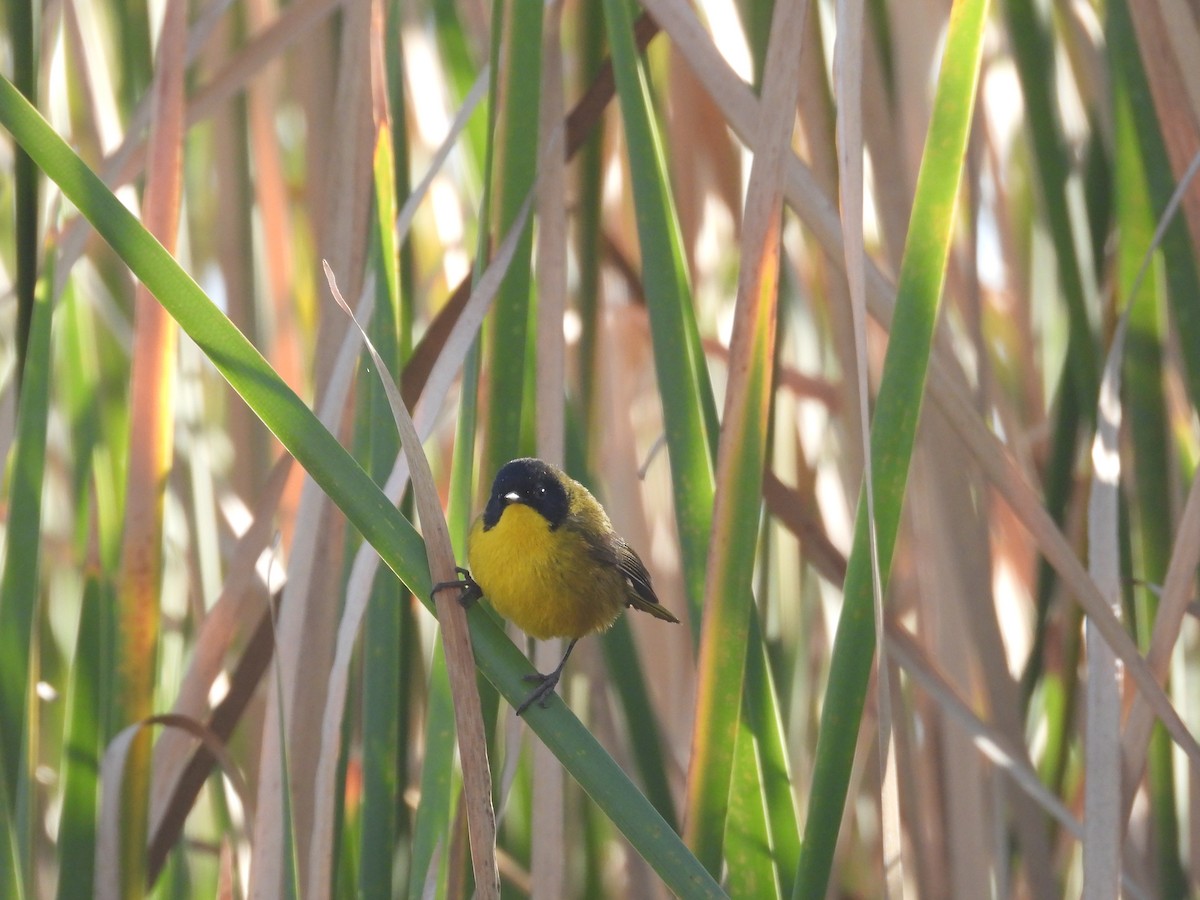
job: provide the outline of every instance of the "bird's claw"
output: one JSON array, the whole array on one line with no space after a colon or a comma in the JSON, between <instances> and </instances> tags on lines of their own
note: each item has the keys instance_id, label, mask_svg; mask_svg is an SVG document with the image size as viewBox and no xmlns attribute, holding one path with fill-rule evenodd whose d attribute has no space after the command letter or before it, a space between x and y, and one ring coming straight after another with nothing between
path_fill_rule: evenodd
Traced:
<instances>
[{"instance_id":1,"label":"bird's claw","mask_svg":"<svg viewBox=\"0 0 1200 900\"><path fill-rule=\"evenodd\" d=\"M536 673L524 676L524 680L538 685L517 708L516 714L519 718L535 701L542 709L546 708L559 680L559 673L555 672L548 675Z\"/></svg>"},{"instance_id":2,"label":"bird's claw","mask_svg":"<svg viewBox=\"0 0 1200 900\"><path fill-rule=\"evenodd\" d=\"M440 582L434 585L431 590L431 599L434 599L437 593L446 589L456 588L460 589L459 603L465 608L469 608L476 600L482 597L482 590L472 577L468 569L461 567L456 567L455 572L463 576L461 579Z\"/></svg>"}]
</instances>

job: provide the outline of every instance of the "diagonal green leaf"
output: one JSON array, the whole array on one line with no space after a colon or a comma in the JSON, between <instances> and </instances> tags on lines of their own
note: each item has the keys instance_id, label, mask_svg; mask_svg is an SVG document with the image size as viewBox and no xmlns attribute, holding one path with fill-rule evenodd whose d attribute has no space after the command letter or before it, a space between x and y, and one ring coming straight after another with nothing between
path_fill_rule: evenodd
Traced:
<instances>
[{"instance_id":1,"label":"diagonal green leaf","mask_svg":"<svg viewBox=\"0 0 1200 900\"><path fill-rule=\"evenodd\" d=\"M35 294L38 272L39 172L25 149L16 148L13 161L14 189L14 226L16 246L16 263L15 284L17 303L17 323L16 338L18 387L22 386L27 358L30 352L32 323L36 302ZM23 94L36 104L38 79L37 57L39 41L35 33L35 19L39 5L32 2L14 2L7 5L8 42L12 60L13 82Z\"/></svg>"},{"instance_id":2,"label":"diagonal green leaf","mask_svg":"<svg viewBox=\"0 0 1200 900\"><path fill-rule=\"evenodd\" d=\"M256 413L334 501L408 587L429 606L430 577L422 539L335 438L161 246L6 80L0 77L0 122L102 235ZM722 897L721 889L615 762L557 698L546 709L532 708L525 719L569 772L676 894L691 897ZM525 658L482 608L470 613L472 643L480 670L514 706L526 696L529 687L523 679L533 671Z\"/></svg>"}]
</instances>

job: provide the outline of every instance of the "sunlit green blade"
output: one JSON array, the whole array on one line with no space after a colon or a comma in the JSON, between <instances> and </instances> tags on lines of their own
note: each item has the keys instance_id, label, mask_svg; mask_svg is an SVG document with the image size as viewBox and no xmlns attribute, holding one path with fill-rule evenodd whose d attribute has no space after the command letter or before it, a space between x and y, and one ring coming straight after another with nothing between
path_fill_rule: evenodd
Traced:
<instances>
[{"instance_id":1,"label":"sunlit green blade","mask_svg":"<svg viewBox=\"0 0 1200 900\"><path fill-rule=\"evenodd\" d=\"M780 896L767 824L762 777L753 732L747 727L738 728L730 788L728 825L724 841L724 852L729 874L727 887L731 897L767 898Z\"/></svg>"},{"instance_id":2,"label":"sunlit green blade","mask_svg":"<svg viewBox=\"0 0 1200 900\"><path fill-rule=\"evenodd\" d=\"M1139 137L1138 128L1155 126L1147 112L1135 113L1135 103L1149 103L1126 6L1116 2L1110 9L1110 51L1114 64L1113 102L1115 117L1115 207L1118 224L1118 283L1123 301L1130 303L1124 379L1127 397L1123 412L1130 421L1129 434L1133 446L1134 488L1131 513L1138 562L1128 571L1149 586L1163 584L1174 542L1172 517L1163 513L1171 508L1171 468L1169 419L1164 396L1163 352L1165 316L1164 282L1156 265L1148 267L1137 296L1129 296L1153 241L1156 227L1155 202L1148 185L1143 147L1155 142L1153 136ZM1179 853L1179 833L1171 742L1162 724L1156 724L1151 738L1148 772L1159 896L1188 897L1188 883ZM1158 609L1158 598L1151 586L1136 587L1135 626L1142 652L1148 649ZM1173 248L1176 253L1183 248L1177 241ZM1181 298L1181 306L1195 301Z\"/></svg>"},{"instance_id":3,"label":"sunlit green blade","mask_svg":"<svg viewBox=\"0 0 1200 900\"><path fill-rule=\"evenodd\" d=\"M650 317L657 377L662 406L685 579L695 635L698 639L705 566L712 513L714 435L708 424L716 419L707 372L699 347L680 234L644 68L638 58L633 38L631 12L624 0L604 0L605 16L625 133L643 266L642 279Z\"/></svg>"},{"instance_id":4,"label":"sunlit green blade","mask_svg":"<svg viewBox=\"0 0 1200 900\"><path fill-rule=\"evenodd\" d=\"M987 0L960 0L952 10L897 289L897 301L871 433L879 575L886 588L892 559L945 274L976 91ZM794 894L798 898L822 898L828 885L875 647L871 549L864 497L860 497L840 616L823 706L804 835Z\"/></svg>"},{"instance_id":5,"label":"sunlit green blade","mask_svg":"<svg viewBox=\"0 0 1200 900\"><path fill-rule=\"evenodd\" d=\"M498 242L516 220L534 183L538 153L541 59L542 3L509 2L496 4L496 15L502 51L497 72L494 145L489 156L492 168L493 234ZM520 242L493 305L487 345L490 370L488 415L485 437L484 470L488 479L507 461L521 455L522 396L528 373L526 362L527 347L531 346L530 323L531 258L533 229L532 218L525 225Z\"/></svg>"},{"instance_id":6,"label":"sunlit green blade","mask_svg":"<svg viewBox=\"0 0 1200 900\"><path fill-rule=\"evenodd\" d=\"M787 737L780 716L778 700L767 663L766 649L762 640L757 618L751 620L751 638L747 651L744 706L745 726L753 735L758 756L761 782L770 836L772 862L776 870L780 896L790 898L800 854L800 838L796 804L789 763Z\"/></svg>"}]
</instances>

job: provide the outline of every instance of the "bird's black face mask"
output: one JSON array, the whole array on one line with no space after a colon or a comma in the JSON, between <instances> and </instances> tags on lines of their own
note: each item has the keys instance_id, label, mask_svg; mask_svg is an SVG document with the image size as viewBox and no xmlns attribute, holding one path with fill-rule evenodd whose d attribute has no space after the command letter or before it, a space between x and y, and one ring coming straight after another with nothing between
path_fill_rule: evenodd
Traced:
<instances>
[{"instance_id":1,"label":"bird's black face mask","mask_svg":"<svg viewBox=\"0 0 1200 900\"><path fill-rule=\"evenodd\" d=\"M565 488L551 468L542 461L534 459L518 459L508 463L500 469L493 484L492 491L483 516L484 530L490 530L498 523L505 508L512 503L522 503L529 506L543 516L553 529L562 524L569 511L569 500Z\"/></svg>"}]
</instances>

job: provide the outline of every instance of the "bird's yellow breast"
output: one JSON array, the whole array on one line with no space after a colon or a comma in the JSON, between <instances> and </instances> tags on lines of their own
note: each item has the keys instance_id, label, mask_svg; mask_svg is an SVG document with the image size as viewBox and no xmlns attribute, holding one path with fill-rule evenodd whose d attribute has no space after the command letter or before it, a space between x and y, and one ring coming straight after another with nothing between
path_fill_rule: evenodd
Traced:
<instances>
[{"instance_id":1,"label":"bird's yellow breast","mask_svg":"<svg viewBox=\"0 0 1200 900\"><path fill-rule=\"evenodd\" d=\"M599 565L584 538L566 525L552 530L546 518L525 504L515 503L508 505L493 528L484 530L482 519L476 521L470 535L468 553L471 574L495 609L531 636L540 640L556 637L578 638L609 627L625 606L626 581L616 569Z\"/></svg>"}]
</instances>

